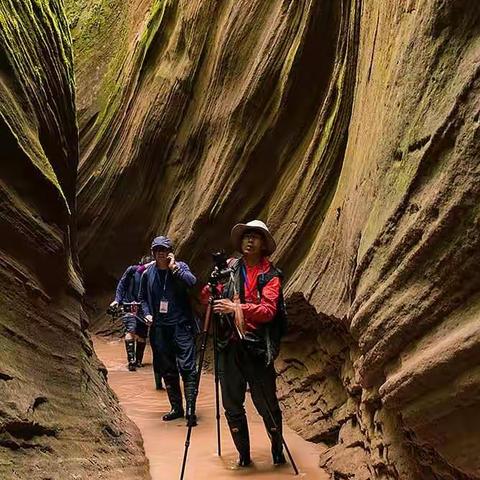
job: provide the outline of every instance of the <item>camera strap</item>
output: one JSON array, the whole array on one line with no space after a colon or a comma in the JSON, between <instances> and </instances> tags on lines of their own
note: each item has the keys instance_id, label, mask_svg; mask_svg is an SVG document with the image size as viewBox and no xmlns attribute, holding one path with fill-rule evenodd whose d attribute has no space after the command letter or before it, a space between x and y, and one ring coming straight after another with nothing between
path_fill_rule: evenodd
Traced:
<instances>
[{"instance_id":1,"label":"camera strap","mask_svg":"<svg viewBox=\"0 0 480 480\"><path fill-rule=\"evenodd\" d=\"M240 259L233 258L228 260L227 264L231 271L230 272L230 284L231 284L233 288L234 298L240 299L240 295L235 277L235 272L236 272L238 268L240 263Z\"/></svg>"}]
</instances>

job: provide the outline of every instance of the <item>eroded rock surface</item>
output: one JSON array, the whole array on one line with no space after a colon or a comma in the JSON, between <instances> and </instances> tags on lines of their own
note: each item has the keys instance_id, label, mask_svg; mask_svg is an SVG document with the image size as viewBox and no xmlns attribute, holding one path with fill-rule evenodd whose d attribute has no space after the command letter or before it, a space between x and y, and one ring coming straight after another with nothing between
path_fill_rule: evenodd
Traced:
<instances>
[{"instance_id":1,"label":"eroded rock surface","mask_svg":"<svg viewBox=\"0 0 480 480\"><path fill-rule=\"evenodd\" d=\"M134 478L145 478L146 468L141 439L136 428L128 422L106 384L106 370L96 358L86 332L87 320L81 306L83 288L79 275L76 242L76 171L78 160L78 133L75 115L73 65L69 30L60 2L21 1L0 3L0 135L2 147L2 165L0 177L0 223L1 227L0 298L0 478L7 480L19 479L118 479L123 472Z\"/></svg>"},{"instance_id":2,"label":"eroded rock surface","mask_svg":"<svg viewBox=\"0 0 480 480\"><path fill-rule=\"evenodd\" d=\"M119 48L103 51L101 63L88 49L80 21L74 29L76 54L84 63L78 70L82 139L79 183L80 247L87 283L98 296L128 262L145 250L153 233L168 232L198 271L206 272L209 251L225 244L226 233L235 222L259 216L270 224L280 245L274 259L285 269L293 327L280 363L283 401L291 424L306 437L332 445L320 462L338 478L421 479L480 478L478 409L480 401L479 238L479 147L480 3L466 0L435 0L395 2L250 0L226 1L136 1L123 6L124 27ZM108 72L107 80L82 93L97 68ZM100 28L104 47L116 43L116 32Z\"/></svg>"},{"instance_id":3,"label":"eroded rock surface","mask_svg":"<svg viewBox=\"0 0 480 480\"><path fill-rule=\"evenodd\" d=\"M465 0L408 0L401 2L346 0L86 0L65 2L74 43L80 147L77 217L74 196L77 134L73 118L72 72L67 29L56 2L33 2L34 10L2 3L2 36L8 40L1 64L2 137L11 162L2 174L2 220L5 232L1 271L6 283L17 277L20 287L9 291L1 321L9 369L0 374L0 387L8 390L2 413L2 452L28 432L48 447L61 442L50 417L35 418L48 404L69 413L73 402L64 402L66 388L57 388L57 404L27 380L32 363L49 378L59 373L37 345L46 343L48 352L58 351L58 332L73 331L61 345L62 367L78 373L61 377L71 389L89 375L103 401L113 405L90 361L80 314L81 287L76 275L76 240L87 290L102 309L122 269L146 250L153 235L162 231L171 235L199 273L208 271L210 250L227 245L227 232L235 222L261 216L271 226L280 246L273 260L284 268L292 327L279 362L282 398L289 423L305 437L331 446L319 461L337 479L463 480L480 478L480 385L479 164L480 2ZM14 446L16 455L29 455L39 462L34 448ZM15 385L30 399L22 408ZM47 29L57 42L41 42ZM34 33L16 33L15 25Z\"/></svg>"}]
</instances>

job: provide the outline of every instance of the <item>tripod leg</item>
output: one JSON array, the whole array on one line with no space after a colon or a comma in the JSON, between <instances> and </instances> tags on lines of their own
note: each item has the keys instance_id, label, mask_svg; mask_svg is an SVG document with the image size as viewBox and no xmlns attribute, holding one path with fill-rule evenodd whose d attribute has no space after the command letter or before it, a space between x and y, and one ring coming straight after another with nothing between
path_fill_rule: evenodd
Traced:
<instances>
[{"instance_id":1,"label":"tripod leg","mask_svg":"<svg viewBox=\"0 0 480 480\"><path fill-rule=\"evenodd\" d=\"M208 333L212 312L212 304L210 303L207 310L206 314L205 319L204 329L202 333L202 340L200 348L199 362L198 364L193 404L194 409L199 389L201 377L201 374L203 367L205 355L206 345L208 337ZM187 428L187 433L186 437L185 446L181 469L180 480L183 480L185 471L186 464L192 431L193 425L190 421Z\"/></svg>"},{"instance_id":2,"label":"tripod leg","mask_svg":"<svg viewBox=\"0 0 480 480\"><path fill-rule=\"evenodd\" d=\"M217 443L217 455L221 457L221 442L220 419L219 392L219 385L218 362L217 337L217 322L214 321L213 326L213 340L214 362L215 390L216 416Z\"/></svg>"},{"instance_id":3,"label":"tripod leg","mask_svg":"<svg viewBox=\"0 0 480 480\"><path fill-rule=\"evenodd\" d=\"M291 454L287 444L280 428L272 412L267 396L265 392L263 383L261 383L260 386L262 394L266 409L270 418L272 425L276 431L279 436L281 437L281 441L286 451L290 461L293 468L296 476L299 472L295 462Z\"/></svg>"}]
</instances>

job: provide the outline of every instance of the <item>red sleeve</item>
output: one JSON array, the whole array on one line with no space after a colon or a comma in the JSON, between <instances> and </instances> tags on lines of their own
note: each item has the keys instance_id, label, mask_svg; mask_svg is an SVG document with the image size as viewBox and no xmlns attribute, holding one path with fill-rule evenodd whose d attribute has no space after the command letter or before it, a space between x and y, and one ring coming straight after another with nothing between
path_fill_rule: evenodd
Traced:
<instances>
[{"instance_id":1,"label":"red sleeve","mask_svg":"<svg viewBox=\"0 0 480 480\"><path fill-rule=\"evenodd\" d=\"M279 299L281 282L279 277L274 277L263 287L261 299L259 304L250 303L241 305L246 323L255 327L255 324L262 323L266 323L272 321L277 311L278 299Z\"/></svg>"}]
</instances>

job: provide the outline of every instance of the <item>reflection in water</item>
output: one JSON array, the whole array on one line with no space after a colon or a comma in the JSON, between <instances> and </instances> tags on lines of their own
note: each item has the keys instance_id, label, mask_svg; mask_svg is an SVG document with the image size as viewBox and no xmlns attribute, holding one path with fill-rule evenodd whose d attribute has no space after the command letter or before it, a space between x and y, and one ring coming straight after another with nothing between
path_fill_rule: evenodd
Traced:
<instances>
[{"instance_id":1,"label":"reflection in water","mask_svg":"<svg viewBox=\"0 0 480 480\"><path fill-rule=\"evenodd\" d=\"M185 480L225 480L239 478L269 480L296 478L314 480L328 480L329 476L318 468L318 456L323 447L305 441L285 426L285 436L301 474L295 478L292 468L288 465L276 467L271 464L270 445L262 420L256 413L250 400L247 403L250 431L253 466L248 468L238 468L236 464L237 456L224 418L221 419L222 431L222 457L216 456L216 444L214 390L213 375L205 374L201 378L200 393L197 405L199 424L193 431L189 452ZM145 354L145 367L134 372L127 372L123 341L95 338L94 343L97 354L107 367L109 384L116 393L122 406L130 418L139 428L143 437L146 455L149 460L152 480L171 480L178 479L183 455L186 430L185 421L180 419L170 422L163 422L160 417L170 409L165 391L155 391L151 363L151 353L148 348Z\"/></svg>"}]
</instances>

